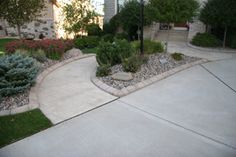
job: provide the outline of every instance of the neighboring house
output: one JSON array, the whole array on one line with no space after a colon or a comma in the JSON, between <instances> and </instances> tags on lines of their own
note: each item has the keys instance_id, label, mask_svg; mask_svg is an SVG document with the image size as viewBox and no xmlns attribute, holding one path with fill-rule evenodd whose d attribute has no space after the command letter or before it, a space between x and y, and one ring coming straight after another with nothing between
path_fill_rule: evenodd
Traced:
<instances>
[{"instance_id":1,"label":"neighboring house","mask_svg":"<svg viewBox=\"0 0 236 157\"><path fill-rule=\"evenodd\" d=\"M70 0L45 0L46 6L46 7L42 12L42 16L40 17L36 20L30 23L24 24L21 28L21 32L26 36L34 36L35 38L39 38L40 34L42 34L47 38L67 38L68 36L64 30L63 28L63 24L64 18L62 14L62 8L63 4L70 2ZM3 36L18 36L16 28L12 27L9 26L5 20L0 20L0 37ZM99 25L103 25L99 23L103 22L104 21L100 19L102 18L100 17L99 16L96 20Z\"/></svg>"},{"instance_id":2,"label":"neighboring house","mask_svg":"<svg viewBox=\"0 0 236 157\"><path fill-rule=\"evenodd\" d=\"M203 23L196 19L193 23L188 23L172 24L172 28L170 36L170 40L179 41L189 41L196 35L194 34L205 32L205 26ZM105 13L104 18L104 22L109 22L110 19L119 12L119 8L128 0L105 0L105 7L104 9ZM160 40L166 40L167 38L167 31L163 30L161 30L162 28L162 24L158 23L154 23L153 25L144 28L144 38L148 38L152 39L156 38ZM205 0L198 0L202 5ZM188 31L186 26L190 27Z\"/></svg>"}]
</instances>

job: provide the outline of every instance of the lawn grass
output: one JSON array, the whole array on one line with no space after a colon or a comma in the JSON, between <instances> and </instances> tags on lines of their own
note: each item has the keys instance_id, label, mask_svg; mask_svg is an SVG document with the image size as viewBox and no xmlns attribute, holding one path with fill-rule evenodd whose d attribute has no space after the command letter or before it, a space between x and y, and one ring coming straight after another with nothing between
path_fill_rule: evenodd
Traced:
<instances>
[{"instance_id":1,"label":"lawn grass","mask_svg":"<svg viewBox=\"0 0 236 157\"><path fill-rule=\"evenodd\" d=\"M17 40L18 39L10 38L4 38L0 39L0 51L5 51L4 46L5 44L11 41Z\"/></svg>"},{"instance_id":2,"label":"lawn grass","mask_svg":"<svg viewBox=\"0 0 236 157\"><path fill-rule=\"evenodd\" d=\"M98 50L98 48L96 47L94 48L88 48L82 49L82 52L85 54L96 54Z\"/></svg>"},{"instance_id":3,"label":"lawn grass","mask_svg":"<svg viewBox=\"0 0 236 157\"><path fill-rule=\"evenodd\" d=\"M14 142L23 138L31 135L45 129L50 127L52 124L44 115L39 109L35 109L35 110L30 111L14 115L0 117L0 148L6 145Z\"/></svg>"}]
</instances>

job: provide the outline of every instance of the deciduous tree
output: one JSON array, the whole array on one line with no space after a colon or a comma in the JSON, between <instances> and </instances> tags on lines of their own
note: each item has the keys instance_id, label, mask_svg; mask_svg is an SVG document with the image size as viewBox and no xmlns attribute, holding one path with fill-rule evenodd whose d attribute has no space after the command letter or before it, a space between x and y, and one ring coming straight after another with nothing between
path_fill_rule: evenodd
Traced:
<instances>
[{"instance_id":1,"label":"deciduous tree","mask_svg":"<svg viewBox=\"0 0 236 157\"><path fill-rule=\"evenodd\" d=\"M17 28L18 34L21 39L21 30L20 28L23 24L28 23L34 20L42 14L42 11L45 7L45 1L43 0L1 0L0 11L0 16L8 22L10 26L15 27Z\"/></svg>"},{"instance_id":2,"label":"deciduous tree","mask_svg":"<svg viewBox=\"0 0 236 157\"><path fill-rule=\"evenodd\" d=\"M91 5L90 0L72 0L71 3L66 4L63 8L63 12L65 16L63 28L69 33L73 33L75 35L80 32L82 32L86 30L86 28L93 19L95 15L95 14L91 9Z\"/></svg>"}]
</instances>

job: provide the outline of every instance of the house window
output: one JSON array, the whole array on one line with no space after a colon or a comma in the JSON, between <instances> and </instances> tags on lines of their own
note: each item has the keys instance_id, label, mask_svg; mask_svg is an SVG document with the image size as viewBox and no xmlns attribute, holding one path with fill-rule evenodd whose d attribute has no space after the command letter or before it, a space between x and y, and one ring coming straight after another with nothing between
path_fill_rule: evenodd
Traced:
<instances>
[{"instance_id":1,"label":"house window","mask_svg":"<svg viewBox=\"0 0 236 157\"><path fill-rule=\"evenodd\" d=\"M3 30L3 28L0 24L0 30Z\"/></svg>"}]
</instances>

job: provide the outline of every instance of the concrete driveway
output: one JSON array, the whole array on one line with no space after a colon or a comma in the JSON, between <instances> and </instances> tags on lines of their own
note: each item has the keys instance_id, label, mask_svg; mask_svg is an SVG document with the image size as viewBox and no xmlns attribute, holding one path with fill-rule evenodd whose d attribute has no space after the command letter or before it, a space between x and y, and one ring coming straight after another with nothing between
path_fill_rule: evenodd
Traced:
<instances>
[{"instance_id":1,"label":"concrete driveway","mask_svg":"<svg viewBox=\"0 0 236 157\"><path fill-rule=\"evenodd\" d=\"M200 66L196 66L181 72L141 90L89 112L62 123L30 137L0 149L0 157L40 157L44 156L53 157L92 157L96 156L101 157L236 157L236 94L235 90L236 74L236 59L227 60L208 63Z\"/></svg>"}]
</instances>

